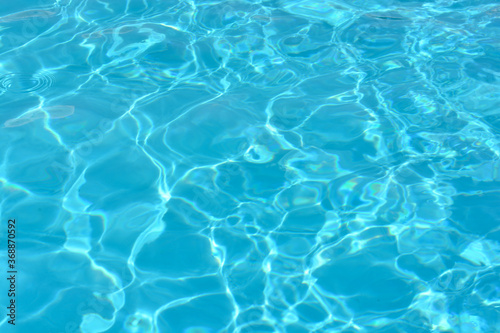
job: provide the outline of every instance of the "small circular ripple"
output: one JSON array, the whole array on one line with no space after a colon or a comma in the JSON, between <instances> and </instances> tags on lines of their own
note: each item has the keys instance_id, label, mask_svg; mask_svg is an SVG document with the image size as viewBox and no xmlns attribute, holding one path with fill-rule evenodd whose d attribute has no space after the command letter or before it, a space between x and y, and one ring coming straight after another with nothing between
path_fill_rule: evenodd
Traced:
<instances>
[{"instance_id":1,"label":"small circular ripple","mask_svg":"<svg viewBox=\"0 0 500 333\"><path fill-rule=\"evenodd\" d=\"M52 85L53 81L52 77L46 73L38 73L33 75L20 73L8 73L10 74L0 75L0 90L5 91L16 93L22 93L39 92L44 90Z\"/></svg>"}]
</instances>

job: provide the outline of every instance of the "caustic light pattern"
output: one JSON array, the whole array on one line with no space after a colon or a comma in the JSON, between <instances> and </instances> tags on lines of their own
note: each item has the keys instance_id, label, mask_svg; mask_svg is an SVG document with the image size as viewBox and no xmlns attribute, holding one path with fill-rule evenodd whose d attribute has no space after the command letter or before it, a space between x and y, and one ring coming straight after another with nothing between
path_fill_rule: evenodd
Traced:
<instances>
[{"instance_id":1,"label":"caustic light pattern","mask_svg":"<svg viewBox=\"0 0 500 333\"><path fill-rule=\"evenodd\" d=\"M500 89L500 5L494 0L210 1L137 0L111 1L42 0L38 1L5 1L0 8L0 187L2 219L16 218L18 268L16 333L94 333L337 332L351 333L500 332ZM1 318L0 331L15 329ZM7 295L0 291L0 305L8 304ZM0 260L7 263L6 251L2 250Z\"/></svg>"}]
</instances>

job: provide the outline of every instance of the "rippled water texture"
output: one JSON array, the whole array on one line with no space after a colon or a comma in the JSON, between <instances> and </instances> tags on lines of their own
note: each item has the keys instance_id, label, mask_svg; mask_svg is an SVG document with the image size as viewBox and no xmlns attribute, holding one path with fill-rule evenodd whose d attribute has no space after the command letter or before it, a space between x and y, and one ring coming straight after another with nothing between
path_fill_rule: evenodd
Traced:
<instances>
[{"instance_id":1,"label":"rippled water texture","mask_svg":"<svg viewBox=\"0 0 500 333\"><path fill-rule=\"evenodd\" d=\"M0 10L0 183L3 243L8 217L17 220L18 292L16 329L0 317L0 331L23 333L91 333L340 332L415 333L434 332L500 333L500 5L494 0L210 1L134 0L112 1L41 0L37 1L3 1ZM0 302L5 310L8 283L2 278ZM6 268L6 247L2 247L0 271Z\"/></svg>"}]
</instances>

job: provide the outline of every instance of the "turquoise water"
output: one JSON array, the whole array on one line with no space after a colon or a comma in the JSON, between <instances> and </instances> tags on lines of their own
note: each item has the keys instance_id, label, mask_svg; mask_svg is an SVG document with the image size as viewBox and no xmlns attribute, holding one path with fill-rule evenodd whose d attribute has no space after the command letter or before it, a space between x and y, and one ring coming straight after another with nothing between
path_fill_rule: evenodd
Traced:
<instances>
[{"instance_id":1,"label":"turquoise water","mask_svg":"<svg viewBox=\"0 0 500 333\"><path fill-rule=\"evenodd\" d=\"M0 125L1 265L0 304L7 314L7 219L16 219L16 325L8 324L9 317L0 316L0 331L24 333L122 332L126 333L305 332L451 332L500 333L500 4L490 0L264 1L45 0L41 1L4 1L0 9Z\"/></svg>"}]
</instances>

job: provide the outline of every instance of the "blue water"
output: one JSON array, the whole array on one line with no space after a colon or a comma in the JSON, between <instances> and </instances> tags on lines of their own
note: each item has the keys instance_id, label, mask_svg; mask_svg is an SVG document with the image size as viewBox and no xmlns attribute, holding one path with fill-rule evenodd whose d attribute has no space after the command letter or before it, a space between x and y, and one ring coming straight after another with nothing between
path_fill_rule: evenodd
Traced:
<instances>
[{"instance_id":1,"label":"blue water","mask_svg":"<svg viewBox=\"0 0 500 333\"><path fill-rule=\"evenodd\" d=\"M453 333L500 333L500 4L492 0L185 1L133 0L43 0L39 1L3 1L0 8L0 150L1 239L0 264L0 332L26 333L121 332L125 333L308 332ZM16 326L7 322L7 219L16 219Z\"/></svg>"}]
</instances>

